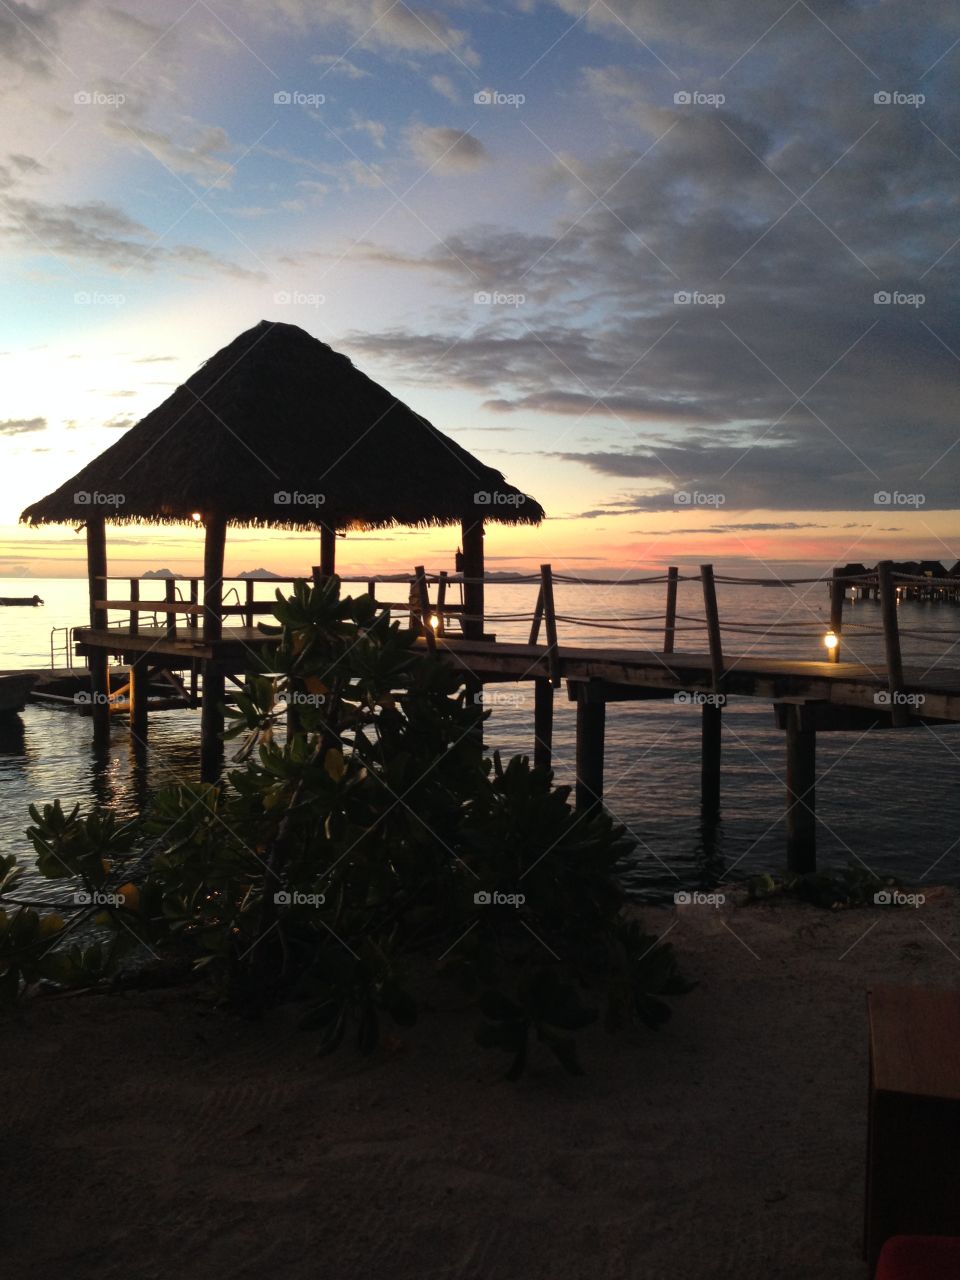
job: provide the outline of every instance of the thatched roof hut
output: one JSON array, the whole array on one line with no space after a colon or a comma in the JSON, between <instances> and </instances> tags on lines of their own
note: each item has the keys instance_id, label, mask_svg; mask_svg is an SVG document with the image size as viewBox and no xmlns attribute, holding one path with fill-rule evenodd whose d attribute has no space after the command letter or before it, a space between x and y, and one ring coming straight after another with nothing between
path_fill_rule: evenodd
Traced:
<instances>
[{"instance_id":1,"label":"thatched roof hut","mask_svg":"<svg viewBox=\"0 0 960 1280\"><path fill-rule=\"evenodd\" d=\"M25 509L20 520L31 525L85 522L87 531L92 626L105 625L105 611L94 607L107 573L104 523L201 524L205 527L205 635L217 634L226 525L320 530L320 574L334 573L336 533L353 529L461 524L464 576L474 581L465 594L468 614L483 614L483 523L538 524L544 519L543 508L355 367L349 359L295 325L262 321L215 354L160 405L58 489Z\"/></svg>"},{"instance_id":2,"label":"thatched roof hut","mask_svg":"<svg viewBox=\"0 0 960 1280\"><path fill-rule=\"evenodd\" d=\"M536 524L544 518L543 508L354 366L350 359L294 325L262 321L215 354L161 404L67 482L22 512L21 520L32 525L78 522L99 499L109 522L190 523L195 512L221 514L233 525L291 528L326 526L339 530L400 525L447 525L478 516L498 522ZM490 495L490 502L476 501L476 494Z\"/></svg>"}]
</instances>

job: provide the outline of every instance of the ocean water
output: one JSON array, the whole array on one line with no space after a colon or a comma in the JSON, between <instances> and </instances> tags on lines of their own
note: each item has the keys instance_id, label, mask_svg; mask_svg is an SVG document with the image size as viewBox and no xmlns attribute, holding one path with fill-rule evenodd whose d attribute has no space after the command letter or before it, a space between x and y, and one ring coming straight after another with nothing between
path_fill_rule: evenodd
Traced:
<instances>
[{"instance_id":1,"label":"ocean water","mask_svg":"<svg viewBox=\"0 0 960 1280\"><path fill-rule=\"evenodd\" d=\"M700 710L668 701L609 705L604 802L636 840L636 849L622 875L636 896L655 901L675 891L784 865L785 745L768 703L733 698L723 713L722 817L716 827L703 828L699 810ZM821 866L842 866L851 861L920 883L960 883L960 726L883 732L819 734L817 748L818 857ZM151 787L199 776L199 711L179 710L152 714L147 766L134 759L124 718L114 719L109 750L94 752L91 720L70 710L32 703L0 736L0 853L16 853L28 868L19 894L51 899L54 887L29 870L33 853L24 835L29 805L59 798L66 804L105 805L132 819L148 799ZM725 633L725 653L821 659L829 608L825 585L778 588L718 584L719 609L725 625L756 629ZM659 585L590 586L560 582L556 597L560 644L660 648L660 623L630 620L662 614L665 588ZM43 608L0 608L0 669L50 667L52 631L56 666L65 665L66 629L86 621L85 580L0 580L0 595L42 595ZM960 606L905 602L899 607L905 662L960 666ZM488 747L508 755L533 752L533 687L507 684L486 687ZM536 585L496 584L487 587L488 628L503 639L526 639L530 623L514 616L532 611ZM873 602L846 603L843 656L883 667L878 606ZM562 687L555 701L554 766L558 783L574 782L575 712ZM705 651L699 584L680 584L677 650ZM384 585L380 592L389 599L403 599L405 587ZM161 584L143 584L143 597L162 596ZM257 599L272 598L271 585L257 585ZM623 628L654 626L653 634Z\"/></svg>"}]
</instances>

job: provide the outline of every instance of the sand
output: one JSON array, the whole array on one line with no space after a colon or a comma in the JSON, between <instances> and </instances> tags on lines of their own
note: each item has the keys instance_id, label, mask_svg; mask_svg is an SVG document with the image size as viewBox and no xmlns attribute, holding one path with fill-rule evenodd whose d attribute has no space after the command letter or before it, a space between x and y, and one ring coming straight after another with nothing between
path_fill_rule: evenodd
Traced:
<instances>
[{"instance_id":1,"label":"sand","mask_svg":"<svg viewBox=\"0 0 960 1280\"><path fill-rule=\"evenodd\" d=\"M873 983L960 984L960 944L954 891L940 891L920 909L875 908L834 913L796 903L644 910L647 926L670 935L698 989L675 1003L675 1018L662 1032L613 1037L594 1029L580 1038L588 1076L571 1079L544 1053L517 1085L502 1081L503 1059L472 1045L473 1014L440 1012L364 1060L348 1044L333 1058L317 1059L312 1041L283 1010L261 1023L242 1023L181 990L39 999L1 1028L4 1273L42 1278L299 1277L497 1280L695 1280L711 1277L867 1280L861 1245L867 1069L865 991Z\"/></svg>"}]
</instances>

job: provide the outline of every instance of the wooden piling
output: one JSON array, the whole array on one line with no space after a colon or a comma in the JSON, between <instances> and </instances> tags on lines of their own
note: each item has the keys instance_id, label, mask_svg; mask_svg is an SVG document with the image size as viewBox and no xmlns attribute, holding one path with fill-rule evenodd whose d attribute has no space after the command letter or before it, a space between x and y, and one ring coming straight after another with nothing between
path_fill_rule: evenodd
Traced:
<instances>
[{"instance_id":1,"label":"wooden piling","mask_svg":"<svg viewBox=\"0 0 960 1280\"><path fill-rule=\"evenodd\" d=\"M789 871L800 874L816 871L816 828L815 805L816 731L804 725L801 705L791 704L786 707L787 806L786 821L787 849L787 867Z\"/></svg>"},{"instance_id":2,"label":"wooden piling","mask_svg":"<svg viewBox=\"0 0 960 1280\"><path fill-rule=\"evenodd\" d=\"M223 706L225 694L225 677L221 664L212 660L204 662L201 715L201 780L210 783L217 783L222 768L223 752L222 734L224 723Z\"/></svg>"},{"instance_id":3,"label":"wooden piling","mask_svg":"<svg viewBox=\"0 0 960 1280\"><path fill-rule=\"evenodd\" d=\"M722 692L724 670L721 632L713 568L711 564L701 565L701 578L712 671L714 692Z\"/></svg>"},{"instance_id":4,"label":"wooden piling","mask_svg":"<svg viewBox=\"0 0 960 1280\"><path fill-rule=\"evenodd\" d=\"M480 516L462 520L461 531L462 535L463 593L464 608L463 627L464 636L471 639L481 639L484 632L484 614L485 610L484 583L484 521Z\"/></svg>"},{"instance_id":5,"label":"wooden piling","mask_svg":"<svg viewBox=\"0 0 960 1280\"><path fill-rule=\"evenodd\" d=\"M98 602L107 598L108 590L105 518L102 513L94 512L89 517L86 524L89 603L91 628L106 631L108 624L107 609L100 608ZM109 742L110 730L109 683L108 654L104 649L91 650L88 660L91 680L91 704L95 745L102 745Z\"/></svg>"},{"instance_id":6,"label":"wooden piling","mask_svg":"<svg viewBox=\"0 0 960 1280\"><path fill-rule=\"evenodd\" d=\"M544 622L548 646L547 657L551 683L555 689L560 683L560 671L556 617L553 589L552 568L550 564L542 564L541 569L541 587Z\"/></svg>"},{"instance_id":7,"label":"wooden piling","mask_svg":"<svg viewBox=\"0 0 960 1280\"><path fill-rule=\"evenodd\" d=\"M722 706L715 701L707 701L702 707L701 742L701 811L704 819L713 820L719 815L720 807L721 779Z\"/></svg>"},{"instance_id":8,"label":"wooden piling","mask_svg":"<svg viewBox=\"0 0 960 1280\"><path fill-rule=\"evenodd\" d=\"M554 689L550 679L538 678L534 680L534 727L535 731L534 762L535 768L550 768L552 763L552 742L554 707Z\"/></svg>"},{"instance_id":9,"label":"wooden piling","mask_svg":"<svg viewBox=\"0 0 960 1280\"><path fill-rule=\"evenodd\" d=\"M320 553L320 577L332 577L335 573L336 551L336 532L334 528L322 523L320 529L321 548Z\"/></svg>"},{"instance_id":10,"label":"wooden piling","mask_svg":"<svg viewBox=\"0 0 960 1280\"><path fill-rule=\"evenodd\" d=\"M415 567L415 580L417 612L420 628L426 639L428 648L433 652L436 648L436 636L431 623L431 612L426 578L425 567L421 565Z\"/></svg>"},{"instance_id":11,"label":"wooden piling","mask_svg":"<svg viewBox=\"0 0 960 1280\"><path fill-rule=\"evenodd\" d=\"M199 584L197 578L190 578L190 602L191 606L197 606L199 602ZM199 616L194 607L190 612L188 620L188 625L190 629L194 630L198 629L199 623Z\"/></svg>"},{"instance_id":12,"label":"wooden piling","mask_svg":"<svg viewBox=\"0 0 960 1280\"><path fill-rule=\"evenodd\" d=\"M149 672L146 654L135 657L130 667L129 710L131 732L136 740L146 743L148 730L148 712Z\"/></svg>"},{"instance_id":13,"label":"wooden piling","mask_svg":"<svg viewBox=\"0 0 960 1280\"><path fill-rule=\"evenodd\" d=\"M129 581L130 600L132 605L129 616L129 629L131 635L137 635L139 631L139 612L138 608L140 596L140 580L132 577Z\"/></svg>"},{"instance_id":14,"label":"wooden piling","mask_svg":"<svg viewBox=\"0 0 960 1280\"><path fill-rule=\"evenodd\" d=\"M167 610L165 617L165 634L167 639L176 639L177 625L176 613L172 610ZM165 584L165 602L169 605L176 605L176 579L168 578Z\"/></svg>"},{"instance_id":15,"label":"wooden piling","mask_svg":"<svg viewBox=\"0 0 960 1280\"><path fill-rule=\"evenodd\" d=\"M674 652L679 571L677 566L669 566L668 572L663 651L665 654Z\"/></svg>"},{"instance_id":16,"label":"wooden piling","mask_svg":"<svg viewBox=\"0 0 960 1280\"><path fill-rule=\"evenodd\" d=\"M586 690L581 690L578 696L576 718L576 773L575 804L577 812L588 812L602 803L604 770L605 725L605 705L603 701L590 701L586 695Z\"/></svg>"},{"instance_id":17,"label":"wooden piling","mask_svg":"<svg viewBox=\"0 0 960 1280\"><path fill-rule=\"evenodd\" d=\"M830 591L830 630L836 635L838 642L836 646L828 652L828 660L835 663L840 662L840 639L842 631L842 622L845 593L845 584L841 579L842 569L834 568Z\"/></svg>"},{"instance_id":18,"label":"wooden piling","mask_svg":"<svg viewBox=\"0 0 960 1280\"><path fill-rule=\"evenodd\" d=\"M891 714L891 722L894 727L902 727L910 723L910 713L904 701L904 687L902 659L897 611L896 589L893 582L891 561L885 560L877 564L878 583L888 680L888 692Z\"/></svg>"}]
</instances>

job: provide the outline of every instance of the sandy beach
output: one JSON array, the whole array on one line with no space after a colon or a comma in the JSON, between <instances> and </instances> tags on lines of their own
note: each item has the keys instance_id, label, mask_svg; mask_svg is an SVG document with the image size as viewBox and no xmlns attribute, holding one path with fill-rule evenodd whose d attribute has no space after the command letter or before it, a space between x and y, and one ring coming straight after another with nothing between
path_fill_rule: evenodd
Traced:
<instances>
[{"instance_id":1,"label":"sandy beach","mask_svg":"<svg viewBox=\"0 0 960 1280\"><path fill-rule=\"evenodd\" d=\"M322 1060L285 1010L258 1024L240 1022L181 990L39 999L0 1031L5 1097L2 1151L7 1219L5 1261L10 1273L104 1278L311 1276L432 1280L530 1277L610 1280L867 1278L860 1254L867 1072L865 990L876 982L955 986L960 962L955 891L932 892L923 908L827 911L792 902L644 910L647 926L669 934L698 989L676 1002L674 1020L661 1032L612 1038L597 1029L581 1037L586 1078L569 1078L545 1052L517 1085L501 1080L502 1060L474 1049L471 1012L443 1010L364 1061L349 1046Z\"/></svg>"}]
</instances>

